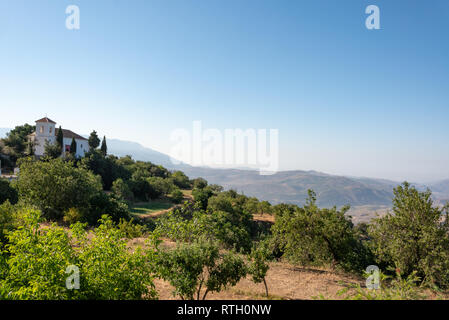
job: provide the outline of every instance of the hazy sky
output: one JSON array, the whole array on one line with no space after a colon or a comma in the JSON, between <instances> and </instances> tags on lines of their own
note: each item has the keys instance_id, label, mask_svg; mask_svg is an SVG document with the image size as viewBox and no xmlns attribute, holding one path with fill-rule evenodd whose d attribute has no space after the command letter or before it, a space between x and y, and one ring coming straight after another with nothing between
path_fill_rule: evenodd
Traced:
<instances>
[{"instance_id":1,"label":"hazy sky","mask_svg":"<svg viewBox=\"0 0 449 320\"><path fill-rule=\"evenodd\" d=\"M279 129L281 169L316 170L335 174L378 177L399 180L425 181L449 178L449 1L311 0L135 0L123 1L75 0L0 0L0 127L11 127L38 119L46 114L64 127L82 134L95 130L108 137L134 141L167 154L171 149L170 134L177 128L192 129L192 121L201 120L204 128ZM67 30L65 8L72 3L80 7L80 30ZM367 30L365 8L372 4L379 6L381 30Z\"/></svg>"}]
</instances>

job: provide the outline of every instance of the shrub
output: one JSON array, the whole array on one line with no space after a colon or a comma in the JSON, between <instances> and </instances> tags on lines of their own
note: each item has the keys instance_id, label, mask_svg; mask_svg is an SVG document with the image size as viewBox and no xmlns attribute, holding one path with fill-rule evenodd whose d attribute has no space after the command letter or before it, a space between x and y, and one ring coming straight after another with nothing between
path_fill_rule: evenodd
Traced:
<instances>
[{"instance_id":1,"label":"shrub","mask_svg":"<svg viewBox=\"0 0 449 320\"><path fill-rule=\"evenodd\" d=\"M120 221L118 224L118 228L126 238L131 239L139 237L142 237L146 231L146 227L139 224L135 223L133 219L130 220L120 219Z\"/></svg>"},{"instance_id":2,"label":"shrub","mask_svg":"<svg viewBox=\"0 0 449 320\"><path fill-rule=\"evenodd\" d=\"M9 243L6 248L5 254L0 257L0 263L3 267L0 271L0 299L53 300L79 299L139 299L156 297L152 277L152 264L155 260L155 252L151 248L144 252L138 247L133 253L128 250L122 231L116 228L111 219L105 216L101 219L99 227L94 230L88 240L83 224L78 223L73 225L70 233L54 224L48 228L41 229L39 225L40 212L29 209L24 216L24 226L16 229L8 234ZM80 273L80 285L79 290L69 290L65 287L68 276L66 272L68 266L78 266Z\"/></svg>"},{"instance_id":3,"label":"shrub","mask_svg":"<svg viewBox=\"0 0 449 320\"><path fill-rule=\"evenodd\" d=\"M102 189L99 179L90 172L84 169L75 168L72 163L59 159L46 162L26 160L22 162L20 166L20 174L17 182L17 186L20 197L30 204L37 206L44 214L48 219L62 219L65 211L69 208L76 208L81 210L89 208L92 197L99 194Z\"/></svg>"},{"instance_id":4,"label":"shrub","mask_svg":"<svg viewBox=\"0 0 449 320\"><path fill-rule=\"evenodd\" d=\"M180 189L176 189L171 192L170 196L173 202L174 203L178 204L182 202L184 198L184 196Z\"/></svg>"},{"instance_id":5,"label":"shrub","mask_svg":"<svg viewBox=\"0 0 449 320\"><path fill-rule=\"evenodd\" d=\"M96 225L99 219L104 215L110 216L113 221L117 223L120 219L124 219L129 220L130 216L127 204L107 194L101 192L96 195L90 199L89 209L83 217L83 222L87 222L91 225Z\"/></svg>"},{"instance_id":6,"label":"shrub","mask_svg":"<svg viewBox=\"0 0 449 320\"><path fill-rule=\"evenodd\" d=\"M249 273L252 277L253 283L259 283L263 282L265 287L266 293L266 297L270 296L269 295L268 288L266 281L266 275L269 269L269 264L267 263L273 259L273 257L269 245L268 241L262 241L253 247L250 256L249 254L249 259L251 263L249 267Z\"/></svg>"},{"instance_id":7,"label":"shrub","mask_svg":"<svg viewBox=\"0 0 449 320\"><path fill-rule=\"evenodd\" d=\"M448 207L441 209L433 205L430 191L421 192L407 183L394 189L393 210L383 217L374 220L369 227L370 244L377 257L377 263L385 268L399 268L405 276L411 275L413 271L417 271L417 276L421 278L424 283L447 287L449 283L449 234Z\"/></svg>"},{"instance_id":8,"label":"shrub","mask_svg":"<svg viewBox=\"0 0 449 320\"><path fill-rule=\"evenodd\" d=\"M335 207L331 209L321 209L316 206L316 197L314 191L309 191L309 196L305 206L301 208L294 206L285 205L276 208L276 220L272 229L273 233L273 243L282 253L285 258L294 263L319 266L329 264L340 267L345 270L350 271L357 271L367 266L370 261L370 253L358 238L350 219L344 215L350 207L345 207L341 210L337 210Z\"/></svg>"},{"instance_id":9,"label":"shrub","mask_svg":"<svg viewBox=\"0 0 449 320\"><path fill-rule=\"evenodd\" d=\"M131 252L127 248L126 240L122 231L116 228L112 220L108 216L103 216L98 227L93 231L93 237L87 239L87 235L80 223L72 227L72 231L75 236L77 262L81 272L80 284L82 289L78 298L83 299L108 300L124 299L127 300L153 299L158 296L154 288L152 273L156 270L151 268L151 262L154 258L154 252L150 250L144 252L140 247Z\"/></svg>"},{"instance_id":10,"label":"shrub","mask_svg":"<svg viewBox=\"0 0 449 320\"><path fill-rule=\"evenodd\" d=\"M18 195L17 190L13 188L8 180L0 178L0 204L5 203L3 202L8 201L12 204L13 204L17 203L18 199Z\"/></svg>"},{"instance_id":11,"label":"shrub","mask_svg":"<svg viewBox=\"0 0 449 320\"><path fill-rule=\"evenodd\" d=\"M187 189L191 188L191 184L189 178L181 171L176 171L171 174L171 178L174 184L179 188L183 189Z\"/></svg>"},{"instance_id":12,"label":"shrub","mask_svg":"<svg viewBox=\"0 0 449 320\"><path fill-rule=\"evenodd\" d=\"M119 178L120 179L115 180L112 185L112 191L115 197L120 200L129 201L133 201L134 196L131 190L128 185L123 179Z\"/></svg>"},{"instance_id":13,"label":"shrub","mask_svg":"<svg viewBox=\"0 0 449 320\"><path fill-rule=\"evenodd\" d=\"M190 299L205 300L209 292L219 292L227 287L236 285L241 278L245 277L247 270L246 266L242 258L231 252L225 253L221 253L218 246L212 243L200 241L189 244L180 244L176 248L169 251L162 251L159 260L161 276L171 284L175 289L173 294L179 296L183 299Z\"/></svg>"},{"instance_id":14,"label":"shrub","mask_svg":"<svg viewBox=\"0 0 449 320\"><path fill-rule=\"evenodd\" d=\"M64 214L63 221L68 224L70 225L81 221L83 217L83 214L76 208L69 208Z\"/></svg>"},{"instance_id":15,"label":"shrub","mask_svg":"<svg viewBox=\"0 0 449 320\"><path fill-rule=\"evenodd\" d=\"M404 279L398 270L394 278L391 277L379 272L380 281L378 289L374 289L362 288L359 283L358 285L350 284L347 285L342 289L337 293L345 300L416 300L425 299L426 297L421 291L417 284L421 280L416 276L416 272L413 272ZM320 298L325 298L322 294Z\"/></svg>"}]
</instances>

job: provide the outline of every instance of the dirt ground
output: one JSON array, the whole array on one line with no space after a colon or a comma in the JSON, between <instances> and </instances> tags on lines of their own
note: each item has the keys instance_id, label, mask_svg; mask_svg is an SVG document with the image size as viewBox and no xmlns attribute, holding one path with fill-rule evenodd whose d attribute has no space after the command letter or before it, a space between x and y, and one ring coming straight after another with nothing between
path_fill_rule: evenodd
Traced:
<instances>
[{"instance_id":1,"label":"dirt ground","mask_svg":"<svg viewBox=\"0 0 449 320\"><path fill-rule=\"evenodd\" d=\"M325 269L296 268L287 263L279 262L275 262L270 265L266 280L269 292L269 299L282 300L308 300L313 299L321 294L327 298L332 299L342 299L336 293L343 288L349 283L355 284L362 283L363 279L358 279L348 275L336 273ZM248 300L267 299L265 295L265 288L263 283L254 284L249 277L242 280L235 286L221 292L217 293L208 294L207 300ZM155 284L161 300L167 300L180 299L173 297L172 293L173 289L170 284L160 279L156 279Z\"/></svg>"}]
</instances>

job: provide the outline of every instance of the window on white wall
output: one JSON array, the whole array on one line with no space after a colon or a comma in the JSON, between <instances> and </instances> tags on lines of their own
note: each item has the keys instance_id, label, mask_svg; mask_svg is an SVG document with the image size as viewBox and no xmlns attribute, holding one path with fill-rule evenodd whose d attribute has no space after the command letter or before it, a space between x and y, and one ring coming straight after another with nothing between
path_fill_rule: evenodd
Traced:
<instances>
[{"instance_id":1,"label":"window on white wall","mask_svg":"<svg viewBox=\"0 0 449 320\"><path fill-rule=\"evenodd\" d=\"M40 128L40 133L43 133L44 132L44 128L42 125Z\"/></svg>"},{"instance_id":2,"label":"window on white wall","mask_svg":"<svg viewBox=\"0 0 449 320\"><path fill-rule=\"evenodd\" d=\"M52 133L52 127L49 128L49 133Z\"/></svg>"}]
</instances>

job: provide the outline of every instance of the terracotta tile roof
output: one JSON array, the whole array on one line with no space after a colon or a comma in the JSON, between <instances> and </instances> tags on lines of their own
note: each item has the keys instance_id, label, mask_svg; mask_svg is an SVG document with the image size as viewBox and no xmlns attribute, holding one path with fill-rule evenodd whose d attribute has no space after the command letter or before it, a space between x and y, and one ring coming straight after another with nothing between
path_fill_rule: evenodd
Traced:
<instances>
[{"instance_id":1,"label":"terracotta tile roof","mask_svg":"<svg viewBox=\"0 0 449 320\"><path fill-rule=\"evenodd\" d=\"M66 129L62 129L64 139L65 138L74 138L76 139L88 141L87 139L71 131ZM59 135L58 134L59 129L55 129L55 136Z\"/></svg>"},{"instance_id":2,"label":"terracotta tile roof","mask_svg":"<svg viewBox=\"0 0 449 320\"><path fill-rule=\"evenodd\" d=\"M56 124L57 123L53 121L47 117L43 117L45 118L40 119L34 122L37 122L35 123L39 122L43 122Z\"/></svg>"}]
</instances>

